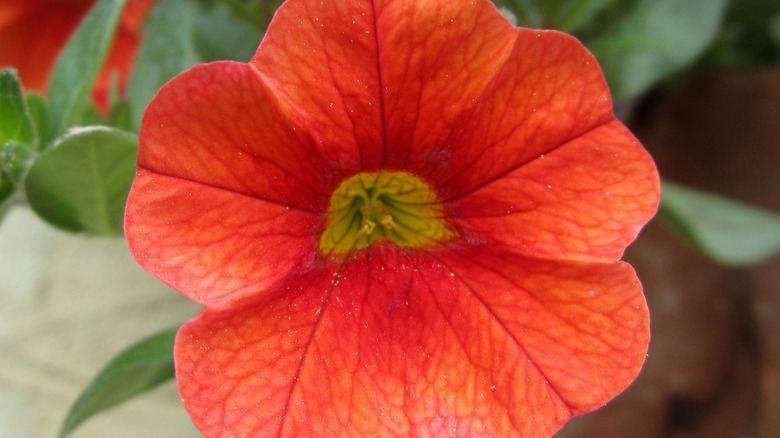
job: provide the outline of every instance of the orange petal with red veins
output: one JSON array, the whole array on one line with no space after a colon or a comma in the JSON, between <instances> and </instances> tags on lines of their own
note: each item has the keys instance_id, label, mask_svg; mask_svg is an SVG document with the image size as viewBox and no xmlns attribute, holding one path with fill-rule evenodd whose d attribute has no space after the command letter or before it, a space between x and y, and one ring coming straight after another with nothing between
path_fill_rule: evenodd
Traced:
<instances>
[{"instance_id":1,"label":"orange petal with red veins","mask_svg":"<svg viewBox=\"0 0 780 438\"><path fill-rule=\"evenodd\" d=\"M348 165L359 164L359 170L372 171L381 167L403 167L414 156L422 154L428 159L438 158L430 150L442 145L459 119L467 116L511 50L516 31L490 2L455 3L439 0L420 2L374 2L357 0L348 2L286 2L278 11L252 62L253 67L287 99L311 132L323 141L321 146L326 153L335 150L351 152L359 161L350 161L347 155L339 161Z\"/></svg>"},{"instance_id":2,"label":"orange petal with red veins","mask_svg":"<svg viewBox=\"0 0 780 438\"><path fill-rule=\"evenodd\" d=\"M659 200L659 179L651 158L625 127L616 120L592 130L559 147L550 153L533 160L486 184L450 204L450 214L463 230L466 237L503 250L536 258L602 261L615 261L621 258L625 247L634 240L642 226L655 214Z\"/></svg>"},{"instance_id":3,"label":"orange petal with red veins","mask_svg":"<svg viewBox=\"0 0 780 438\"><path fill-rule=\"evenodd\" d=\"M325 211L331 192L344 175L336 171L340 165L339 157L330 156L318 148L318 143L295 121L293 110L285 100L278 97L249 65L232 62L219 62L198 66L176 77L162 88L148 106L140 132L139 167L157 173L258 198L269 202L310 211Z\"/></svg>"},{"instance_id":4,"label":"orange petal with red veins","mask_svg":"<svg viewBox=\"0 0 780 438\"><path fill-rule=\"evenodd\" d=\"M614 119L612 104L607 85L595 59L578 40L561 32L518 29L517 37L511 53L473 110L448 140L438 146L452 148L447 162L436 167L429 175L441 189L441 196L446 199L460 196L521 166L528 162L565 144Z\"/></svg>"},{"instance_id":5,"label":"orange petal with red veins","mask_svg":"<svg viewBox=\"0 0 780 438\"><path fill-rule=\"evenodd\" d=\"M268 288L292 272L306 271L314 261L316 238L315 232L321 219L316 215L244 195L139 169L131 191L126 211L125 232L131 251L140 265L174 288L196 301L217 308L229 306L245 296L262 296Z\"/></svg>"},{"instance_id":6,"label":"orange petal with red veins","mask_svg":"<svg viewBox=\"0 0 780 438\"><path fill-rule=\"evenodd\" d=\"M599 263L535 260L484 249L444 252L439 259L453 271L469 292L473 301L470 305L477 307L481 304L494 321L527 357L526 371L530 379L542 376L551 395L564 403L574 416L600 407L619 393L633 381L643 364L649 340L649 315L641 285L630 265L622 262ZM525 401L530 413L534 410L534 399Z\"/></svg>"},{"instance_id":7,"label":"orange petal with red veins","mask_svg":"<svg viewBox=\"0 0 780 438\"><path fill-rule=\"evenodd\" d=\"M389 436L536 437L552 435L571 415L597 408L623 389L635 376L643 362L648 340L648 315L638 281L629 265L543 262L487 251L426 253L407 252L392 245L378 244L348 260L342 267L332 266L304 275L271 293L267 298L238 309L221 312L208 310L182 327L177 338L175 352L180 393L197 426L208 436Z\"/></svg>"},{"instance_id":8,"label":"orange petal with red veins","mask_svg":"<svg viewBox=\"0 0 780 438\"><path fill-rule=\"evenodd\" d=\"M410 163L419 164L418 173L424 176L431 168L438 169L447 164L441 160L442 150L450 146L448 141L453 129L457 129L464 119L475 116L473 109L509 56L518 32L490 2L455 2L444 0L429 0L424 2L387 1L378 6L377 25L380 73L383 85L382 89L386 142L387 146L385 166L392 168L405 167Z\"/></svg>"},{"instance_id":9,"label":"orange petal with red veins","mask_svg":"<svg viewBox=\"0 0 780 438\"><path fill-rule=\"evenodd\" d=\"M376 168L381 160L383 147L380 87L377 61L375 12L372 1L352 0L335 2L301 1L285 2L277 11L257 51L250 64L289 107L289 116L297 120L312 135L318 139L320 152L342 167L349 169L348 174Z\"/></svg>"}]
</instances>

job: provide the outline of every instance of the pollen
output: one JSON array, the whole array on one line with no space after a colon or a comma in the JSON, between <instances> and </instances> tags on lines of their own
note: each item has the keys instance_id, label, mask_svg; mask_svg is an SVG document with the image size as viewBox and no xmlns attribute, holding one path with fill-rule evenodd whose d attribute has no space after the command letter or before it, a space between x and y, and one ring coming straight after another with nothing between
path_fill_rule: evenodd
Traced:
<instances>
[{"instance_id":1,"label":"pollen","mask_svg":"<svg viewBox=\"0 0 780 438\"><path fill-rule=\"evenodd\" d=\"M322 255L343 255L366 248L377 241L386 240L402 247L431 248L457 236L446 220L444 207L430 186L423 180L407 172L378 172L376 173L360 173L344 180L334 192L331 198L324 229L319 240L319 250Z\"/></svg>"}]
</instances>

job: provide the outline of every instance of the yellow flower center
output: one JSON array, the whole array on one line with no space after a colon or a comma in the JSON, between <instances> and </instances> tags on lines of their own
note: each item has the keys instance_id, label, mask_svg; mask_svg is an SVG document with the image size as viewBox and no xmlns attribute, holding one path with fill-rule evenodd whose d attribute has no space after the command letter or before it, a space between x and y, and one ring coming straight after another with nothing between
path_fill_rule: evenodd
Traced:
<instances>
[{"instance_id":1,"label":"yellow flower center","mask_svg":"<svg viewBox=\"0 0 780 438\"><path fill-rule=\"evenodd\" d=\"M456 236L455 232L450 229L443 218L442 207L429 185L417 177L405 172L378 172L357 174L343 181L332 195L326 221L326 227L319 240L319 252L329 255L344 255L356 250L365 248L375 241L385 239L403 247L421 248L434 246Z\"/></svg>"}]
</instances>

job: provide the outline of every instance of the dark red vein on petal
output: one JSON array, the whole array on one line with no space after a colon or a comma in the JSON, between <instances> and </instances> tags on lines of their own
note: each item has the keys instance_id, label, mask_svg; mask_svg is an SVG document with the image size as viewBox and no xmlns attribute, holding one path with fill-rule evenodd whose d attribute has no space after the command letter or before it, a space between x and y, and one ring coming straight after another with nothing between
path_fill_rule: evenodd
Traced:
<instances>
[{"instance_id":1,"label":"dark red vein on petal","mask_svg":"<svg viewBox=\"0 0 780 438\"><path fill-rule=\"evenodd\" d=\"M575 331L588 334L600 340L597 335L599 333L595 331L590 332L578 327L568 320L565 319L547 306L533 294L528 293L527 296L543 307L562 324L573 329ZM502 272L482 263L475 259L470 259L470 262L478 265L487 271L491 272L512 284L515 284L513 280L507 276ZM606 264L612 264L610 263L602 263L596 262L584 263L581 261L572 261L576 264L582 265L587 264L599 265ZM614 350L619 350L615 346L605 343L603 344ZM566 259L557 259L549 261L560 261Z\"/></svg>"},{"instance_id":2,"label":"dark red vein on petal","mask_svg":"<svg viewBox=\"0 0 780 438\"><path fill-rule=\"evenodd\" d=\"M273 103L279 113L283 115L284 111L279 108L278 101L282 101L297 115L304 119L312 117L302 107L289 98L287 94L253 63L249 63L250 71L254 72L264 89L266 91L276 99ZM334 163L326 161L323 156L318 153L322 151L318 147L313 147L308 149L312 156L317 158L322 165L323 169L332 168ZM314 134L304 127L301 131L306 135L312 145L319 144L314 138ZM279 168L292 177L297 179L293 173L288 172L281 166L277 163L266 160ZM314 193L320 193L313 189Z\"/></svg>"},{"instance_id":3,"label":"dark red vein on petal","mask_svg":"<svg viewBox=\"0 0 780 438\"><path fill-rule=\"evenodd\" d=\"M522 167L542 158L540 154L532 157L517 164L484 181L469 189L452 197L442 200L442 203L454 202L467 196L491 184L500 180L506 176L514 172ZM562 141L557 145L552 147L541 155L547 156L576 140L587 135L591 132L607 125L617 119L611 118L594 126L583 132L578 133ZM446 185L454 180L468 168L464 167L441 185ZM489 149L489 146L484 149Z\"/></svg>"},{"instance_id":4,"label":"dark red vein on petal","mask_svg":"<svg viewBox=\"0 0 780 438\"><path fill-rule=\"evenodd\" d=\"M385 87L382 72L382 67L380 59L380 39L378 29L378 18L376 8L376 4L374 0L370 0L374 26L374 34L376 53L375 60L376 58L377 80L379 89L378 91L381 131L382 152L381 155L381 167L384 168L387 156L387 143L386 126L387 122L386 117L384 91Z\"/></svg>"},{"instance_id":5,"label":"dark red vein on petal","mask_svg":"<svg viewBox=\"0 0 780 438\"><path fill-rule=\"evenodd\" d=\"M315 214L319 215L324 214L325 210L319 210L306 208L302 206L295 205L247 192L238 191L232 188L228 188L213 184L209 184L191 179L182 177L177 175L171 175L139 165L139 169L142 169L152 174L163 177L181 180L181 181L232 193L254 199L264 202L296 210L307 213ZM314 192L320 195L320 193Z\"/></svg>"},{"instance_id":6,"label":"dark red vein on petal","mask_svg":"<svg viewBox=\"0 0 780 438\"><path fill-rule=\"evenodd\" d=\"M293 383L289 388L288 395L281 413L281 420L279 424L279 428L276 436L282 438L287 418L287 413L290 407L295 389L299 383L299 379L318 329L328 308L337 285L339 285L341 275L347 263L346 257L335 273L331 286L323 301L313 325L311 331L309 338L304 346L300 361L292 377Z\"/></svg>"},{"instance_id":7,"label":"dark red vein on petal","mask_svg":"<svg viewBox=\"0 0 780 438\"><path fill-rule=\"evenodd\" d=\"M460 332L453 327L450 322L450 319L443 310L434 288L430 282L426 279L424 275L421 275L422 280L428 287L428 291L437 309L446 322L446 325L457 340L458 345L465 356L467 356L471 361L471 356L460 336ZM502 400L496 400L500 403L508 410L510 410L512 406ZM521 425L515 424L513 416L508 416L509 421L519 430ZM465 285L457 273L455 274L459 281ZM443 266L450 267L447 265L442 263Z\"/></svg>"},{"instance_id":8,"label":"dark red vein on petal","mask_svg":"<svg viewBox=\"0 0 780 438\"><path fill-rule=\"evenodd\" d=\"M439 256L431 255L440 263L448 268L453 273L455 278L462 284L469 293L488 313L494 320L507 334L530 361L533 367L544 379L555 395L567 408L570 412L574 409L561 395L547 375L536 363L520 341L495 313L492 309L463 276L451 265L445 262Z\"/></svg>"}]
</instances>

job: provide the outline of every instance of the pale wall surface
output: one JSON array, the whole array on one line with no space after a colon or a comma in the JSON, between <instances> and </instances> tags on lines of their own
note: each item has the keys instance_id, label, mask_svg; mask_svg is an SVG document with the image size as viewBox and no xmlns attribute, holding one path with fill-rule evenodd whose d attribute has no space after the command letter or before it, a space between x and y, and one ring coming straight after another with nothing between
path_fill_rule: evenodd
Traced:
<instances>
[{"instance_id":1,"label":"pale wall surface","mask_svg":"<svg viewBox=\"0 0 780 438\"><path fill-rule=\"evenodd\" d=\"M60 232L43 223L26 208L14 208L0 224L0 437L27 438L55 437L61 422L73 401L103 366L117 353L135 341L164 328L179 325L200 311L197 306L167 288L135 264L121 238L92 238ZM72 434L72 438L175 437L199 437L179 401L175 385L171 382L126 404L90 420Z\"/></svg>"}]
</instances>

